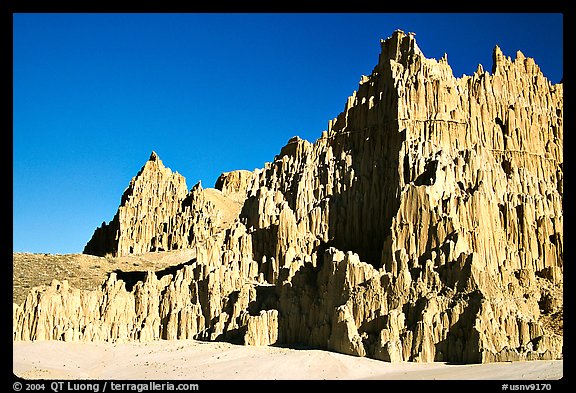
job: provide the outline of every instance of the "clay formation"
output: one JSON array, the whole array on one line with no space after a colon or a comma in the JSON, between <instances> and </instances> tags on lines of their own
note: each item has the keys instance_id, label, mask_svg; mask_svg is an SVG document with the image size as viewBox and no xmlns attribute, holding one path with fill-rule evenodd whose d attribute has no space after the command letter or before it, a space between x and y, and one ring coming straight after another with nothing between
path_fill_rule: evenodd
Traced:
<instances>
[{"instance_id":1,"label":"clay formation","mask_svg":"<svg viewBox=\"0 0 576 393\"><path fill-rule=\"evenodd\" d=\"M518 52L514 61L495 47L491 74L480 67L470 76L455 79L446 56L438 60L425 58L412 35L398 31L382 42L378 63L369 76L362 76L358 90L349 97L343 110L313 144L294 136L262 170L223 173L212 190L197 184L189 192L183 177L165 167L155 152L126 189L116 216L96 230L84 253L115 256L176 249L193 249L193 258L168 275L150 271L134 283L113 272L98 289L80 290L69 287L66 281L32 289L22 305L14 304L13 340L111 341L177 339L224 340L252 345L299 345L389 361L444 361L469 363L562 358L562 332L552 328L549 320L562 316L563 238L563 86L549 83L533 60Z\"/></svg>"}]
</instances>

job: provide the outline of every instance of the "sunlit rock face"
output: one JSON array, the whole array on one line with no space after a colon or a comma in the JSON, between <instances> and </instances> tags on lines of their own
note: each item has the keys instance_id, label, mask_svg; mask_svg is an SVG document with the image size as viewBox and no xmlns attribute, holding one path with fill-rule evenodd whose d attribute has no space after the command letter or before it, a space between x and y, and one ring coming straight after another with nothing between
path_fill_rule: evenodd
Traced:
<instances>
[{"instance_id":1,"label":"sunlit rock face","mask_svg":"<svg viewBox=\"0 0 576 393\"><path fill-rule=\"evenodd\" d=\"M562 334L550 321L562 322L563 232L563 85L549 83L533 60L518 52L514 61L495 47L491 74L480 67L470 76L455 78L445 55L441 60L427 59L417 46L414 35L398 31L381 43L381 53L372 74L361 77L360 85L314 144L294 136L263 169L223 173L212 190L198 184L188 191L184 178L166 167L154 152L126 190L115 218L96 230L84 253L116 256L191 247L196 257L168 274L148 272L143 279L129 285L114 273L95 291L79 291L59 282L32 290L23 306L14 305L14 340L145 340L190 338L239 342L249 345L285 344L318 348L389 361L443 361L471 363L531 359L554 359L562 357Z\"/></svg>"}]
</instances>

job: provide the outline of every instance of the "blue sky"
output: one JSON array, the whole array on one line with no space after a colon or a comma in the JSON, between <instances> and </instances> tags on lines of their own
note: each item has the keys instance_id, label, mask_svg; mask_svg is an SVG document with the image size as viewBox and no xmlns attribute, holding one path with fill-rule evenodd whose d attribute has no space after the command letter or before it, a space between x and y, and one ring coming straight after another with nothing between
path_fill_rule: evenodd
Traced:
<instances>
[{"instance_id":1,"label":"blue sky","mask_svg":"<svg viewBox=\"0 0 576 393\"><path fill-rule=\"evenodd\" d=\"M13 33L13 251L64 253L80 253L96 227L114 217L123 191L154 149L167 166L185 176L189 189L200 179L204 187L212 187L220 172L241 169L253 170L272 160L289 138L296 135L314 142L343 108L347 98L357 87L361 74L370 74L378 59L380 39L389 37L396 28L416 33L417 43L427 57L440 58L445 52L456 76L473 73L479 63L490 71L492 50L497 43L506 55L514 58L517 50L534 59L553 84L561 81L563 69L562 14L126 14L85 14L15 14Z\"/></svg>"}]
</instances>

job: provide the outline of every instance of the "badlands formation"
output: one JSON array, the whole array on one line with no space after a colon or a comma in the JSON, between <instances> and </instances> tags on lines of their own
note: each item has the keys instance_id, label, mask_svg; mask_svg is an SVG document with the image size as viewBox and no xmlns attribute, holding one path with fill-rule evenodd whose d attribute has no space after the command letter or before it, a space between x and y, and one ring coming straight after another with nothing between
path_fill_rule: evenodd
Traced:
<instances>
[{"instance_id":1,"label":"badlands formation","mask_svg":"<svg viewBox=\"0 0 576 393\"><path fill-rule=\"evenodd\" d=\"M293 137L263 169L222 173L213 190L197 184L188 190L184 177L168 169L154 152L130 183L112 220L96 229L83 253L111 258L188 249L187 259L162 271L112 272L94 289L75 289L65 280L33 288L22 303L13 305L13 340L111 341L115 342L190 339L231 342L257 346L278 345L321 349L387 361L479 363L518 360L562 359L563 197L563 86L549 82L534 61L518 51L514 61L495 47L491 73L480 67L470 76L455 77L445 56L439 60L425 58L412 35L397 31L381 43L381 54L370 76L364 76L342 111L314 143Z\"/></svg>"}]
</instances>

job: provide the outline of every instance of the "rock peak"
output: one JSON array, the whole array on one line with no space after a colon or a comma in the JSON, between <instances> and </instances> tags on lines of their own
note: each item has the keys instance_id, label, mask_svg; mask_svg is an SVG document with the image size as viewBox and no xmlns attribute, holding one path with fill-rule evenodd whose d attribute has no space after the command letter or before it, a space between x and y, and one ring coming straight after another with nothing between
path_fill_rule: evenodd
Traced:
<instances>
[{"instance_id":1,"label":"rock peak","mask_svg":"<svg viewBox=\"0 0 576 393\"><path fill-rule=\"evenodd\" d=\"M496 45L493 51L492 57L493 61L492 71L493 75L496 71L499 65L500 65L504 62L505 58L505 57L501 49L498 45Z\"/></svg>"},{"instance_id":2,"label":"rock peak","mask_svg":"<svg viewBox=\"0 0 576 393\"><path fill-rule=\"evenodd\" d=\"M158 161L159 159L159 157L155 151L152 151L148 161Z\"/></svg>"},{"instance_id":3,"label":"rock peak","mask_svg":"<svg viewBox=\"0 0 576 393\"><path fill-rule=\"evenodd\" d=\"M381 38L381 52L379 60L379 64L385 64L387 61L392 60L402 63L406 62L409 56L422 53L417 44L416 45L415 34L411 32L406 34L403 30L398 29L393 32L392 36L383 41Z\"/></svg>"}]
</instances>

